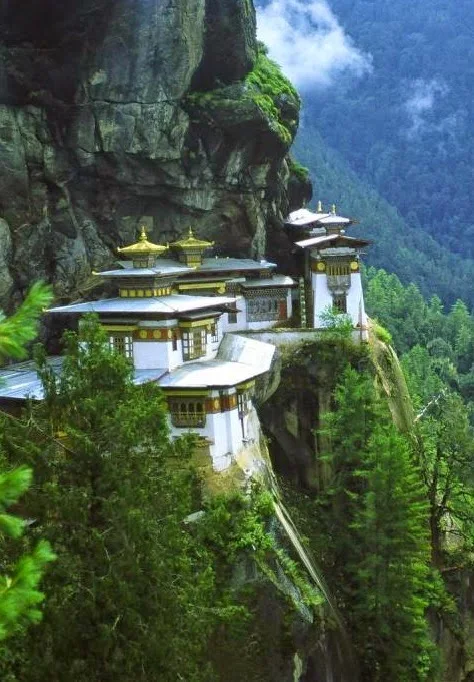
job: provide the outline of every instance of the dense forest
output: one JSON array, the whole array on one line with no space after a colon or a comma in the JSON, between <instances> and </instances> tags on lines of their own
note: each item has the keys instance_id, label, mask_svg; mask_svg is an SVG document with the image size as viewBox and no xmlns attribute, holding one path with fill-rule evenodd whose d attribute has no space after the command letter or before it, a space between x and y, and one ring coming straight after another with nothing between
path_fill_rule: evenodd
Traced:
<instances>
[{"instance_id":1,"label":"dense forest","mask_svg":"<svg viewBox=\"0 0 474 682\"><path fill-rule=\"evenodd\" d=\"M471 93L474 85L472 33L474 25L474 8L470 2L451 3L447 0L439 0L413 5L402 0L375 2L334 0L330 6L346 33L363 53L371 56L371 69L358 78L340 73L330 88L306 87L303 91L304 115L294 150L297 159L309 168L317 197L329 202L338 201L344 210L360 218L375 244L367 259L373 264L397 273L405 283L416 282L426 296L436 293L448 304L461 297L472 306L473 206L472 202L473 144L471 133L473 114Z\"/></svg>"},{"instance_id":2,"label":"dense forest","mask_svg":"<svg viewBox=\"0 0 474 682\"><path fill-rule=\"evenodd\" d=\"M396 208L383 199L377 191L354 172L340 154L329 147L316 129L304 124L293 148L294 156L310 169L315 195L327 207L337 200L339 211L360 220L361 225L351 228L351 234L363 236L373 241L365 257L366 262L395 273L407 284L415 282L425 296L439 295L445 303L451 304L458 298L465 300L471 308L474 303L474 295L471 284L474 274L473 262L449 251L441 245L420 228L411 227ZM311 144L307 144L307 135L311 136Z\"/></svg>"},{"instance_id":3,"label":"dense forest","mask_svg":"<svg viewBox=\"0 0 474 682\"><path fill-rule=\"evenodd\" d=\"M330 5L345 30L359 48L372 57L372 71L356 81L340 78L330 93L314 90L304 94L307 120L319 130L324 140L341 153L358 175L376 188L382 197L397 207L411 227L421 227L451 251L472 257L474 228L472 195L474 142L471 135L474 119L472 92L474 85L474 47L471 40L474 27L474 6L468 1L433 0L414 4L404 0L383 0L376 2L344 0L333 0Z\"/></svg>"}]
</instances>

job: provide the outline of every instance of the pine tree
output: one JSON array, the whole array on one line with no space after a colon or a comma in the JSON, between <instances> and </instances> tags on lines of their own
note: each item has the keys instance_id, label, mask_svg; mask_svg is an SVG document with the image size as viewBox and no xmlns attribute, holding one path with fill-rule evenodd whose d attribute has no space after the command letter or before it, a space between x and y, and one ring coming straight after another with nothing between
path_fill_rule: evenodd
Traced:
<instances>
[{"instance_id":1,"label":"pine tree","mask_svg":"<svg viewBox=\"0 0 474 682\"><path fill-rule=\"evenodd\" d=\"M0 641L17 632L22 624L29 622L38 622L42 615L39 607L45 596L38 588L46 565L55 558L48 541L40 540L31 552L22 556L13 566L5 559L8 552L6 538L19 539L25 531L25 522L16 516L8 513L7 509L18 501L31 485L32 477L32 470L24 465L12 470L0 472L0 537L2 542L3 570L7 569L9 573L0 575ZM25 356L27 343L35 338L37 331L37 321L43 308L51 302L51 293L49 288L41 284L35 284L23 303L13 316L7 318L0 310L0 357L9 357L20 358Z\"/></svg>"},{"instance_id":2,"label":"pine tree","mask_svg":"<svg viewBox=\"0 0 474 682\"><path fill-rule=\"evenodd\" d=\"M35 460L36 485L26 498L29 512L37 519L37 532L53 541L59 558L48 575L46 587L48 598L42 627L26 635L10 658L0 663L1 677L21 681L70 679L79 682L157 679L170 682L180 678L206 681L213 679L203 656L209 634L219 615L214 590L214 571L205 548L198 544L182 522L194 510L197 491L195 472L189 463L190 446L170 443L164 398L157 385L134 386L129 360L110 350L96 321L85 320L80 337L70 333L66 336L66 354L60 378L54 377L43 362L46 401L31 413L27 426L8 437L17 458Z\"/></svg>"},{"instance_id":3,"label":"pine tree","mask_svg":"<svg viewBox=\"0 0 474 682\"><path fill-rule=\"evenodd\" d=\"M334 393L335 409L326 419L325 435L330 437L330 449L326 456L331 462L334 472L332 487L326 492L327 506L319 505L320 512L326 517L326 532L333 546L333 565L331 576L341 607L350 623L356 647L360 655L363 681L417 682L426 679L432 661L425 612L429 603L426 582L429 576L429 540L428 509L420 472L415 465L409 445L395 429L387 408L377 397L371 377L347 367Z\"/></svg>"},{"instance_id":4,"label":"pine tree","mask_svg":"<svg viewBox=\"0 0 474 682\"><path fill-rule=\"evenodd\" d=\"M419 470L414 466L408 444L387 419L377 422L364 453L357 474L364 482L363 492L358 496L356 517L350 528L354 531L353 551L349 560L349 570L356 577L353 601L353 616L363 657L363 679L388 680L395 682L409 682L427 679L431 663L431 649L426 618L429 599L426 584L429 578L430 549L428 523L428 506Z\"/></svg>"}]
</instances>

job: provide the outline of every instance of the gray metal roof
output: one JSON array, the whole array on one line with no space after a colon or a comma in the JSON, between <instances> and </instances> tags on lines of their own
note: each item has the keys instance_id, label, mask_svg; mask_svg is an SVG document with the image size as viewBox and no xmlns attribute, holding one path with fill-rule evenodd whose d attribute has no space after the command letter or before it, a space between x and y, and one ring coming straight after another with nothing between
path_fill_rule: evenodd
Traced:
<instances>
[{"instance_id":1,"label":"gray metal roof","mask_svg":"<svg viewBox=\"0 0 474 682\"><path fill-rule=\"evenodd\" d=\"M42 400L44 396L43 387L36 370L36 363L32 360L8 366L0 371L0 399L19 400ZM165 368L156 368L158 369L138 370L134 370L134 383L138 385L152 381L157 381L169 371ZM59 356L47 357L47 363L58 376L61 372L64 358Z\"/></svg>"},{"instance_id":2,"label":"gray metal roof","mask_svg":"<svg viewBox=\"0 0 474 682\"><path fill-rule=\"evenodd\" d=\"M270 278L249 280L242 283L242 288L257 288L280 287L290 287L295 285L295 281L291 277L283 275L276 275Z\"/></svg>"},{"instance_id":3,"label":"gray metal roof","mask_svg":"<svg viewBox=\"0 0 474 682\"><path fill-rule=\"evenodd\" d=\"M160 258L157 259L153 268L133 268L133 261L124 261L120 263L122 269L99 273L101 275L106 274L109 276L123 276L124 272L138 274L144 273L148 276L159 274L185 274L189 272L200 273L198 272L220 271L225 272L239 270L237 271L258 270L269 268L275 268L277 264L264 260L243 259L228 257L216 257L211 257L203 258L202 264L195 267L188 267L176 260Z\"/></svg>"},{"instance_id":4,"label":"gray metal roof","mask_svg":"<svg viewBox=\"0 0 474 682\"><path fill-rule=\"evenodd\" d=\"M75 314L83 314L92 312L101 313L134 314L162 314L166 315L208 308L214 308L221 305L234 303L236 298L230 297L202 296L196 296L180 294L174 294L169 296L146 298L114 298L67 305L50 309L48 313Z\"/></svg>"},{"instance_id":5,"label":"gray metal roof","mask_svg":"<svg viewBox=\"0 0 474 682\"><path fill-rule=\"evenodd\" d=\"M149 382L158 382L160 386L171 388L199 388L225 386L230 386L250 380L269 370L276 348L272 345L234 334L225 334L215 359L188 363L171 372L164 368L134 371L134 383L138 385ZM0 370L0 399L19 400L41 400L44 396L42 385L37 373L35 362L31 360L12 365ZM52 356L46 360L56 374L60 374L64 358L59 356Z\"/></svg>"},{"instance_id":6,"label":"gray metal roof","mask_svg":"<svg viewBox=\"0 0 474 682\"><path fill-rule=\"evenodd\" d=\"M204 258L201 266L197 268L197 271L212 271L216 270L223 271L239 271L258 270L275 268L277 264L264 260L258 261L250 259L244 259L216 257L214 258Z\"/></svg>"},{"instance_id":7,"label":"gray metal roof","mask_svg":"<svg viewBox=\"0 0 474 682\"><path fill-rule=\"evenodd\" d=\"M354 222L353 220L345 217L333 214L329 214L329 215L322 218L318 220L319 223L325 225L331 225L346 224Z\"/></svg>"},{"instance_id":8,"label":"gray metal roof","mask_svg":"<svg viewBox=\"0 0 474 682\"><path fill-rule=\"evenodd\" d=\"M188 363L174 370L161 379L159 383L164 388L204 388L232 386L253 379L269 370L276 350L273 345L264 343L245 337L232 334L226 334L221 343L216 358L212 360L206 360Z\"/></svg>"},{"instance_id":9,"label":"gray metal roof","mask_svg":"<svg viewBox=\"0 0 474 682\"><path fill-rule=\"evenodd\" d=\"M154 266L150 268L133 268L133 261L119 261L120 268L118 269L96 273L97 275L105 277L124 277L128 276L141 277L151 277L176 275L176 276L194 271L194 268L185 265L177 261L170 259L157 259Z\"/></svg>"},{"instance_id":10,"label":"gray metal roof","mask_svg":"<svg viewBox=\"0 0 474 682\"><path fill-rule=\"evenodd\" d=\"M310 224L318 221L322 219L331 215L331 214L327 212L317 213L311 211L305 208L301 208L289 214L288 218L284 221L287 225L298 226L302 226Z\"/></svg>"},{"instance_id":11,"label":"gray metal roof","mask_svg":"<svg viewBox=\"0 0 474 682\"><path fill-rule=\"evenodd\" d=\"M326 244L331 245L331 243L337 241L347 246L351 246L356 247L369 245L369 241L347 236L344 234L329 234L331 235L326 235L314 237L296 242L297 245L303 248L320 246L322 247Z\"/></svg>"},{"instance_id":12,"label":"gray metal roof","mask_svg":"<svg viewBox=\"0 0 474 682\"><path fill-rule=\"evenodd\" d=\"M40 401L43 397L43 390L42 385L36 370L36 363L32 360L27 361L10 365L0 370L0 398L18 399L22 400L29 398ZM53 370L56 374L60 373L63 361L63 358L58 356L47 357L47 363Z\"/></svg>"}]
</instances>

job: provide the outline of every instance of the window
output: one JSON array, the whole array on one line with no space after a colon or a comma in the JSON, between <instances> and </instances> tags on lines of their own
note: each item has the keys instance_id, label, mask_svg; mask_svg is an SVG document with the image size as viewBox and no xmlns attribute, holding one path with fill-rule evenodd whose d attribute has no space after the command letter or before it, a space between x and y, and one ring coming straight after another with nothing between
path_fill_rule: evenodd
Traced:
<instances>
[{"instance_id":1,"label":"window","mask_svg":"<svg viewBox=\"0 0 474 682\"><path fill-rule=\"evenodd\" d=\"M177 330L172 330L172 351L176 351L178 348L178 335Z\"/></svg>"},{"instance_id":2,"label":"window","mask_svg":"<svg viewBox=\"0 0 474 682\"><path fill-rule=\"evenodd\" d=\"M183 354L184 361L198 358L203 356L206 354L207 340L207 332L205 328L195 328L197 329L187 330L182 332Z\"/></svg>"},{"instance_id":3,"label":"window","mask_svg":"<svg viewBox=\"0 0 474 682\"><path fill-rule=\"evenodd\" d=\"M279 320L279 299L275 298L251 298L247 300L247 321L256 321Z\"/></svg>"},{"instance_id":4,"label":"window","mask_svg":"<svg viewBox=\"0 0 474 682\"><path fill-rule=\"evenodd\" d=\"M350 261L335 261L327 263L327 276L346 276L351 274L350 265Z\"/></svg>"},{"instance_id":5,"label":"window","mask_svg":"<svg viewBox=\"0 0 474 682\"><path fill-rule=\"evenodd\" d=\"M239 418L241 418L249 413L251 409L252 405L251 399L251 395L250 391L246 390L247 391L239 391L237 394L237 402Z\"/></svg>"},{"instance_id":6,"label":"window","mask_svg":"<svg viewBox=\"0 0 474 682\"><path fill-rule=\"evenodd\" d=\"M133 358L133 340L131 336L124 334L115 334L113 335L109 335L109 343L110 347L118 353L128 358Z\"/></svg>"},{"instance_id":7,"label":"window","mask_svg":"<svg viewBox=\"0 0 474 682\"><path fill-rule=\"evenodd\" d=\"M212 324L211 329L211 342L215 343L219 341L219 333L217 321Z\"/></svg>"},{"instance_id":8,"label":"window","mask_svg":"<svg viewBox=\"0 0 474 682\"><path fill-rule=\"evenodd\" d=\"M347 302L345 293L340 295L334 295L333 298L333 305L337 312L342 313L346 313L347 311Z\"/></svg>"},{"instance_id":9,"label":"window","mask_svg":"<svg viewBox=\"0 0 474 682\"><path fill-rule=\"evenodd\" d=\"M237 313L236 304L234 303L230 305L235 309L227 313L227 320L228 324L233 324L237 323Z\"/></svg>"},{"instance_id":10,"label":"window","mask_svg":"<svg viewBox=\"0 0 474 682\"><path fill-rule=\"evenodd\" d=\"M174 426L182 428L188 427L201 428L205 426L206 420L205 405L204 400L188 399L173 399L169 401L169 406L171 417L171 421Z\"/></svg>"}]
</instances>

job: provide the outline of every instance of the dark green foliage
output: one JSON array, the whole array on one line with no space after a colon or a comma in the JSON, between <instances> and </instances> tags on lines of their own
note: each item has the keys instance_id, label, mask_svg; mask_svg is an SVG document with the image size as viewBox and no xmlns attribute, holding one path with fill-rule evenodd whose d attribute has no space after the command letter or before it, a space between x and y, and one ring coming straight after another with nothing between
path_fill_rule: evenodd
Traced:
<instances>
[{"instance_id":1,"label":"dark green foliage","mask_svg":"<svg viewBox=\"0 0 474 682\"><path fill-rule=\"evenodd\" d=\"M95 322L85 321L80 338L67 334L67 354L60 380L55 379L44 370L48 400L33 413L22 431L6 435L11 455L35 465L36 484L25 500L29 514L36 518L37 533L52 540L59 557L49 575L46 590L49 596L42 627L20 639L3 663L2 679L26 680L140 680L145 679L176 680L181 673L185 679L212 680L202 654L217 615L208 606L214 603L214 572L206 548L199 547L183 525L183 519L194 509L196 485L193 471L189 464L189 446L174 447L169 441L163 396L155 385L133 386L128 360L111 352Z\"/></svg>"},{"instance_id":2,"label":"dark green foliage","mask_svg":"<svg viewBox=\"0 0 474 682\"><path fill-rule=\"evenodd\" d=\"M51 288L41 283L37 283L32 286L23 303L13 315L7 319L0 310L0 360L6 357L21 358L26 355L26 344L34 339L37 334L37 322L44 308L50 304L52 299Z\"/></svg>"},{"instance_id":3,"label":"dark green foliage","mask_svg":"<svg viewBox=\"0 0 474 682\"><path fill-rule=\"evenodd\" d=\"M354 171L350 169L344 158L328 146L319 129L308 122L309 117L305 116L292 150L295 157L309 169L314 186L316 199L321 199L326 208L336 201L338 211L352 216L361 221L361 225L350 227L351 235L365 237L373 241L364 259L367 263L394 273L406 284L413 282L417 284L424 296L438 295L446 304L451 304L458 298L463 298L472 306L474 302L474 296L471 284L474 277L474 265L472 261L451 252L426 232L402 216L395 206L390 204ZM347 113L352 117L350 104Z\"/></svg>"},{"instance_id":4,"label":"dark green foliage","mask_svg":"<svg viewBox=\"0 0 474 682\"><path fill-rule=\"evenodd\" d=\"M295 116L300 103L297 91L283 74L279 66L268 57L265 50L260 49L253 69L247 76L245 80L248 87L248 93L251 98L267 118L285 144L291 144L296 130L297 120L289 121L282 117L282 105L288 102L295 110Z\"/></svg>"},{"instance_id":5,"label":"dark green foliage","mask_svg":"<svg viewBox=\"0 0 474 682\"><path fill-rule=\"evenodd\" d=\"M435 591L429 569L429 514L420 470L415 466L409 443L396 430L387 409L376 396L371 375L347 367L340 375L334 394L334 409L325 419L324 436L328 445L324 458L331 472L326 488L313 498L303 499L304 518L310 521L306 528L311 544L324 564L325 573L350 630L361 665L361 679L400 682L426 680L432 664L432 650L425 613ZM301 500L292 496L292 504L301 510Z\"/></svg>"},{"instance_id":6,"label":"dark green foliage","mask_svg":"<svg viewBox=\"0 0 474 682\"><path fill-rule=\"evenodd\" d=\"M143 680L210 682L215 679L272 681L274 668L261 666L261 660L281 662L282 641L288 636L282 622L296 612L294 603L280 592L275 568L278 563L301 590L301 599L315 604L319 602L303 576L267 529L274 507L271 495L258 490L229 494L205 501L191 458L194 438L170 442L164 398L157 385L134 386L129 360L111 351L94 318L85 318L79 335L66 333L66 354L60 379L50 373L39 350L38 354L47 399L30 412L27 422L6 422L0 433L9 459L35 465L35 487L25 495L24 506L36 522L32 534L51 539L59 556L44 586L48 596L42 627L17 638L0 656L0 678L9 682L57 681L92 682ZM259 587L263 583L281 617L273 643L267 638L261 601L250 583L258 577ZM243 647L234 671L226 671L221 651L234 652L237 646ZM244 579L234 578L239 566L244 567ZM205 511L201 517L189 516L198 510ZM252 580L245 577L248 565Z\"/></svg>"},{"instance_id":7,"label":"dark green foliage","mask_svg":"<svg viewBox=\"0 0 474 682\"><path fill-rule=\"evenodd\" d=\"M47 542L41 539L34 549L28 554L23 555L12 568L10 575L0 575L0 641L12 634L19 631L21 625L28 622L37 623L42 619L42 613L38 608L44 599L44 595L38 588L47 564L56 558ZM19 467L13 470L0 474L0 536L4 554L6 537L19 539L25 531L25 522L17 517L7 513L6 509L16 502L30 487L32 480L32 470L26 467Z\"/></svg>"},{"instance_id":8,"label":"dark green foliage","mask_svg":"<svg viewBox=\"0 0 474 682\"><path fill-rule=\"evenodd\" d=\"M474 49L472 38L474 27L474 6L469 0L429 0L414 5L407 0L380 0L376 2L345 0L333 0L331 7L356 46L372 56L373 71L362 79L339 78L329 97L327 91L315 91L306 97L306 117L329 145L341 153L356 173L377 189L378 193L398 209L410 227L423 229L450 250L472 259L474 255L473 226L474 207L471 190L473 178L473 142L471 132L474 122L472 95L474 87ZM441 263L437 263L431 284L434 288L438 278L460 277L454 269L444 270ZM404 281L418 281L414 277L406 278L400 269L378 261L401 276ZM454 297L463 296L459 288ZM407 258L414 259L415 254L407 254ZM466 295L471 295L467 284Z\"/></svg>"},{"instance_id":9,"label":"dark green foliage","mask_svg":"<svg viewBox=\"0 0 474 682\"><path fill-rule=\"evenodd\" d=\"M309 180L309 169L304 166L292 158L290 156L289 162L289 166L290 172L300 180L300 181L305 182Z\"/></svg>"}]
</instances>

